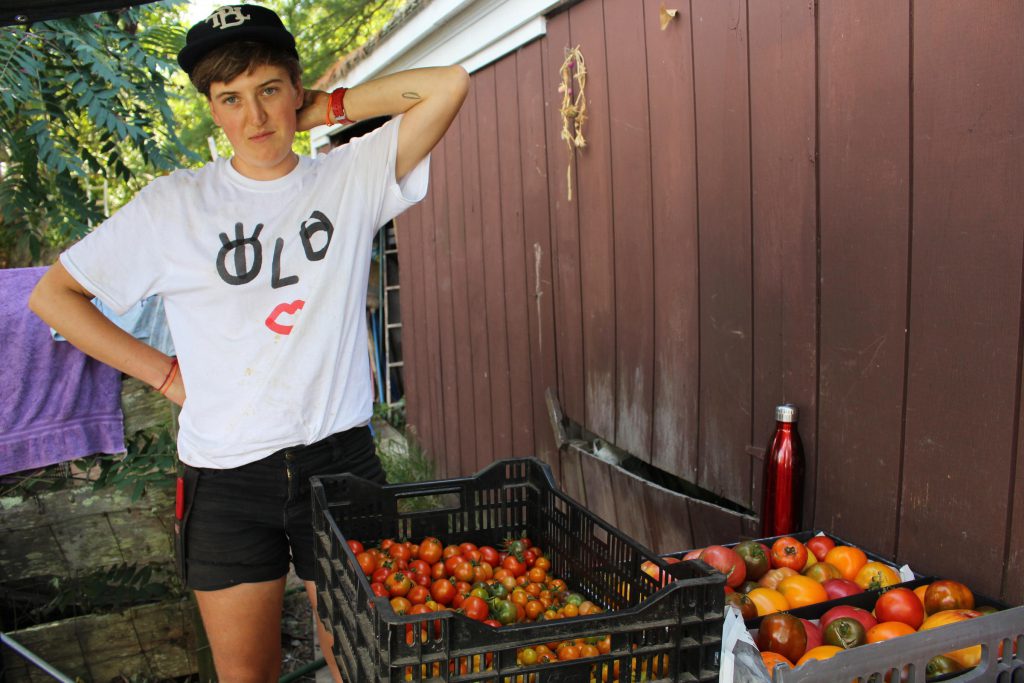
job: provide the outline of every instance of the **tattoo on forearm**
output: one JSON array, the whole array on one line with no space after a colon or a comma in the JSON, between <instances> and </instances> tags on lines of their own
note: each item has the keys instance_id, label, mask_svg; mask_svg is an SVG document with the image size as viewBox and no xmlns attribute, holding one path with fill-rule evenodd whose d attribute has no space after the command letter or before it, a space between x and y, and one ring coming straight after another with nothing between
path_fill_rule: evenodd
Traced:
<instances>
[{"instance_id":1,"label":"tattoo on forearm","mask_svg":"<svg viewBox=\"0 0 1024 683\"><path fill-rule=\"evenodd\" d=\"M402 97L406 99L417 100L421 99L421 96L415 92L409 91L402 93Z\"/></svg>"}]
</instances>

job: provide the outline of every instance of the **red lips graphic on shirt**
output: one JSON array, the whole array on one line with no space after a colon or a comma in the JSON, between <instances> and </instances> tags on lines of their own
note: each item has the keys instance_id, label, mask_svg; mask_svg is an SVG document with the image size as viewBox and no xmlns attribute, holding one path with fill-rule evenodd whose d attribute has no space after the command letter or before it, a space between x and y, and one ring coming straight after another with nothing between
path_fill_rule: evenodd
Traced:
<instances>
[{"instance_id":1,"label":"red lips graphic on shirt","mask_svg":"<svg viewBox=\"0 0 1024 683\"><path fill-rule=\"evenodd\" d=\"M303 308L305 303L303 300L296 300L290 303L283 303L276 306L267 318L265 322L266 326L272 331L278 334L287 335L293 330L294 325L284 325L277 321L282 315L293 315Z\"/></svg>"}]
</instances>

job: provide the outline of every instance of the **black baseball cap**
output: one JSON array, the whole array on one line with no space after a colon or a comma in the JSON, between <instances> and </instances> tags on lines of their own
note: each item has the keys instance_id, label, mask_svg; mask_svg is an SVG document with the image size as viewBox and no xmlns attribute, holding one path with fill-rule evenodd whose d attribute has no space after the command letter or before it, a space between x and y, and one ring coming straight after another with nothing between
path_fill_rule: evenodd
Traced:
<instances>
[{"instance_id":1,"label":"black baseball cap","mask_svg":"<svg viewBox=\"0 0 1024 683\"><path fill-rule=\"evenodd\" d=\"M223 6L211 13L208 17L192 26L187 34L185 47L178 53L177 60L182 69L190 75L197 64L210 51L228 42L250 41L270 44L288 50L298 59L294 37L285 27L278 15L269 9L255 5L244 4Z\"/></svg>"}]
</instances>

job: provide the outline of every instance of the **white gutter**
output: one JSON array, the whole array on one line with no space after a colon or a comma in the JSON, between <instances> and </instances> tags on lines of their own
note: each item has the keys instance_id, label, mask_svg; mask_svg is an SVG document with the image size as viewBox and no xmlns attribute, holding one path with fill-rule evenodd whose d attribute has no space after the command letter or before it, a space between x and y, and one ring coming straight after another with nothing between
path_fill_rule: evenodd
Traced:
<instances>
[{"instance_id":1,"label":"white gutter","mask_svg":"<svg viewBox=\"0 0 1024 683\"><path fill-rule=\"evenodd\" d=\"M559 4L561 0L433 0L389 35L337 82L332 84L331 88L341 85L351 86L379 76L411 68L459 64L471 73L482 68L546 33L546 21L544 13ZM311 146L313 150L326 143L330 132L338 128L322 126L311 130Z\"/></svg>"}]
</instances>

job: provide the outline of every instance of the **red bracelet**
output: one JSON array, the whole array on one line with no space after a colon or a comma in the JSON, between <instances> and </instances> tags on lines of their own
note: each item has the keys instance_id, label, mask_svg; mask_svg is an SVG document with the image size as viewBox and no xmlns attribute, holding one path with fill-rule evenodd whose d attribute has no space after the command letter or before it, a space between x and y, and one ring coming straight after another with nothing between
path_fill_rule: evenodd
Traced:
<instances>
[{"instance_id":1,"label":"red bracelet","mask_svg":"<svg viewBox=\"0 0 1024 683\"><path fill-rule=\"evenodd\" d=\"M346 116L344 104L344 99L348 88L340 87L330 93L326 119L327 125L340 124L345 125L354 122Z\"/></svg>"},{"instance_id":2,"label":"red bracelet","mask_svg":"<svg viewBox=\"0 0 1024 683\"><path fill-rule=\"evenodd\" d=\"M177 374L178 368L178 361L176 357L172 357L171 366L164 380L158 389L158 390L161 395L165 395L173 383L173 381Z\"/></svg>"}]
</instances>

